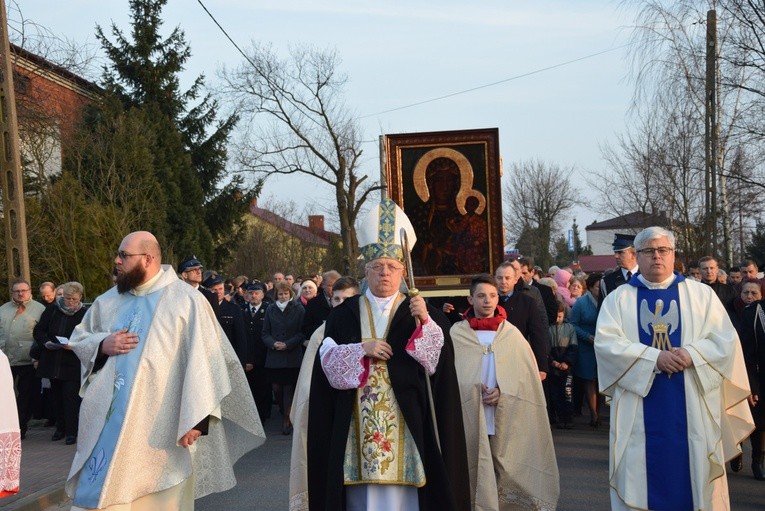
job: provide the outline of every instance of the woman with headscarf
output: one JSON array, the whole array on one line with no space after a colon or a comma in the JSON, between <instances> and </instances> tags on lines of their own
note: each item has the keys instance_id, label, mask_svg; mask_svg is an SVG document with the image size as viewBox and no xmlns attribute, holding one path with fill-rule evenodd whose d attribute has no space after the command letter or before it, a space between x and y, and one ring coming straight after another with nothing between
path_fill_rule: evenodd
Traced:
<instances>
[{"instance_id":1,"label":"woman with headscarf","mask_svg":"<svg viewBox=\"0 0 765 511\"><path fill-rule=\"evenodd\" d=\"M569 307L573 307L576 300L572 298L568 287L572 276L571 273L566 270L560 269L555 274L552 278L553 278L557 285L557 292L558 298L562 301Z\"/></svg>"},{"instance_id":2,"label":"woman with headscarf","mask_svg":"<svg viewBox=\"0 0 765 511\"><path fill-rule=\"evenodd\" d=\"M298 296L296 299L304 308L310 300L316 296L318 292L318 288L316 284L313 280L307 279L301 283L299 290Z\"/></svg>"},{"instance_id":3,"label":"woman with headscarf","mask_svg":"<svg viewBox=\"0 0 765 511\"><path fill-rule=\"evenodd\" d=\"M75 327L81 322L86 310L82 305L83 287L79 282L68 282L62 286L63 296L47 307L34 329L33 334L35 342L30 351L32 358L38 360L36 376L50 379L56 418L56 430L50 440L55 441L65 438L67 446L76 443L78 428L78 419L81 400L79 395L81 362L66 343Z\"/></svg>"}]
</instances>

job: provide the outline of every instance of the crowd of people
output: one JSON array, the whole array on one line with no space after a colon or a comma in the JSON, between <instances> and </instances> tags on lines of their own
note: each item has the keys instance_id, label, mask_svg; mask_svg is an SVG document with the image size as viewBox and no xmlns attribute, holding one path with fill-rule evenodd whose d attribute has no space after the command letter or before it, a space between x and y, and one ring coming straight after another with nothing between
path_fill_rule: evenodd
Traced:
<instances>
[{"instance_id":1,"label":"crowd of people","mask_svg":"<svg viewBox=\"0 0 765 511\"><path fill-rule=\"evenodd\" d=\"M37 301L27 280L13 281L10 301L0 307L0 343L15 386L20 439L24 439L31 417L42 416L53 430L51 440L78 445L67 488L78 510L146 499L151 507L158 497L184 510L195 497L233 485L232 462L264 439L261 423L278 414L283 435L293 435L289 509L555 509L560 490L550 427L572 429L575 417L589 412L589 427L600 428L606 396L610 397L611 456L609 469L612 509L694 509L726 502L725 463L740 472L744 460L730 449L750 437L752 476L764 481L765 415L758 401L765 379L765 281L752 260L722 272L715 257L703 257L686 271L674 256L674 236L656 227L634 235L617 234L613 246L617 267L604 275L553 266L545 272L526 257L502 262L492 274L475 275L467 297L424 298L410 293L403 279L406 270L397 228L413 230L402 210L387 200L371 213L370 228L358 235L366 264L362 281L332 270L305 278L280 270L264 279L240 275L229 279L209 270L193 255L172 268L160 265L161 251L150 233L133 233L124 239L115 258L115 287L97 299L86 316L81 283L41 283ZM146 484L121 485L107 467L135 469L139 454L160 444L167 454L163 465L145 474ZM127 439L120 433L127 419L145 420L160 409L167 422L159 439ZM690 435L697 439L665 466L652 453ZM173 398L145 397L140 389L161 382L173 391ZM696 377L670 377L693 367ZM168 311L170 297L185 310ZM183 377L194 366L195 385ZM683 485L665 488L682 473ZM141 411L128 399L138 392ZM198 452L187 450L204 436ZM208 471L218 471L212 484Z\"/></svg>"}]
</instances>

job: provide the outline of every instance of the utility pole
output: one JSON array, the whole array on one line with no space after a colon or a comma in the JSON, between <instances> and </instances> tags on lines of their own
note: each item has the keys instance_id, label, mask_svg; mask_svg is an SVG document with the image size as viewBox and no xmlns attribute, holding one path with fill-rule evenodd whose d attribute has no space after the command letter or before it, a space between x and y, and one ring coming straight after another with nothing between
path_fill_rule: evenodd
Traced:
<instances>
[{"instance_id":1,"label":"utility pole","mask_svg":"<svg viewBox=\"0 0 765 511\"><path fill-rule=\"evenodd\" d=\"M11 282L20 276L30 281L30 273L27 238L23 184L20 159L19 139L14 86L13 85L13 63L10 48L5 0L0 0L0 59L2 63L0 83L0 186L2 186L3 214L5 222L5 235L9 288Z\"/></svg>"},{"instance_id":2,"label":"utility pole","mask_svg":"<svg viewBox=\"0 0 765 511\"><path fill-rule=\"evenodd\" d=\"M704 249L707 255L717 255L717 209L716 198L718 140L717 115L717 82L716 78L717 72L717 22L715 9L707 11L706 52L705 125L705 206L706 212L705 233L709 238L704 245Z\"/></svg>"}]
</instances>

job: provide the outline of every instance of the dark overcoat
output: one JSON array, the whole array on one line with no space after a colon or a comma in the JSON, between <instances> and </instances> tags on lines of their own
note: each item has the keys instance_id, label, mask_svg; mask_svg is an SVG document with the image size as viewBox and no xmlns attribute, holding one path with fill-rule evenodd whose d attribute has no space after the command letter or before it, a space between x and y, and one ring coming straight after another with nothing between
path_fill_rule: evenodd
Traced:
<instances>
[{"instance_id":1,"label":"dark overcoat","mask_svg":"<svg viewBox=\"0 0 765 511\"><path fill-rule=\"evenodd\" d=\"M58 379L68 381L80 381L81 375L81 366L80 361L73 351L62 349L54 350L46 348L45 344L49 341L55 344L60 344L56 337L70 337L74 329L82 320L86 311L85 306L72 315L67 315L59 309L55 301L45 309L33 331L34 342L30 351L31 358L39 360L36 375L41 378Z\"/></svg>"}]
</instances>

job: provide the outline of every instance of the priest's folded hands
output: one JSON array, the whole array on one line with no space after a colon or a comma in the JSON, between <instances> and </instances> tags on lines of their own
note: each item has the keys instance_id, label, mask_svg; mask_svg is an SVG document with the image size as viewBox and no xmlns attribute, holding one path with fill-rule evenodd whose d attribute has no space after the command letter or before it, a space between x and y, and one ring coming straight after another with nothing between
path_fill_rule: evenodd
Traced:
<instances>
[{"instance_id":1,"label":"priest's folded hands","mask_svg":"<svg viewBox=\"0 0 765 511\"><path fill-rule=\"evenodd\" d=\"M670 374L680 372L687 368L692 366L693 362L688 352L683 348L675 348L670 351L662 350L657 359L656 368L662 372Z\"/></svg>"}]
</instances>

